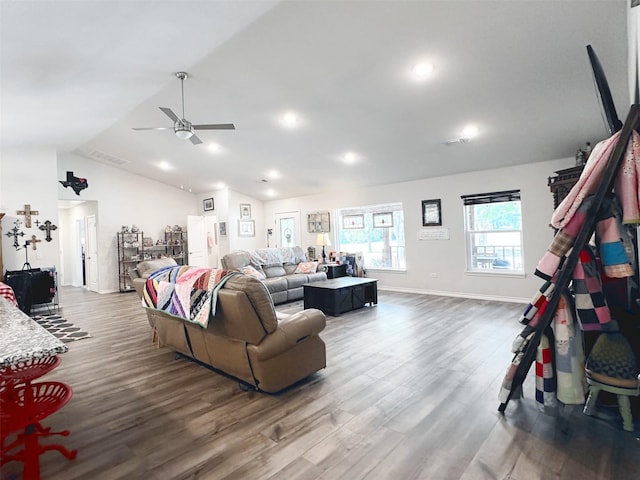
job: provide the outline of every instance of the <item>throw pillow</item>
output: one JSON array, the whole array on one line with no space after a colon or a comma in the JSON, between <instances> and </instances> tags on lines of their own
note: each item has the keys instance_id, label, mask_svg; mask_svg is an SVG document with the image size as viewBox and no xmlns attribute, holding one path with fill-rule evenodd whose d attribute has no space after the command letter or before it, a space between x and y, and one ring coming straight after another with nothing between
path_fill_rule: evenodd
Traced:
<instances>
[{"instance_id":1,"label":"throw pillow","mask_svg":"<svg viewBox=\"0 0 640 480\"><path fill-rule=\"evenodd\" d=\"M311 273L315 273L317 270L318 263L317 261L313 261L311 262L300 262L297 267L294 273L304 273L306 274Z\"/></svg>"},{"instance_id":2,"label":"throw pillow","mask_svg":"<svg viewBox=\"0 0 640 480\"><path fill-rule=\"evenodd\" d=\"M240 268L241 272L247 275L257 279L262 280L266 279L266 275L261 271L259 271L255 268L251 265Z\"/></svg>"}]
</instances>

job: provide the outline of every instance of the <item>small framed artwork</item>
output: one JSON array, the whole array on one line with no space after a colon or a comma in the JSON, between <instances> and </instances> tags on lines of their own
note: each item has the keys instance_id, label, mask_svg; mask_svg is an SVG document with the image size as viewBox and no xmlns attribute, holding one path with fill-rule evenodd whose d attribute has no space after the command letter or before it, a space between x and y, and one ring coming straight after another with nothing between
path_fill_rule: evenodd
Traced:
<instances>
[{"instance_id":1,"label":"small framed artwork","mask_svg":"<svg viewBox=\"0 0 640 480\"><path fill-rule=\"evenodd\" d=\"M226 225L226 222L221 222L220 221L218 230L219 232L220 237L228 235L227 234Z\"/></svg>"},{"instance_id":2,"label":"small framed artwork","mask_svg":"<svg viewBox=\"0 0 640 480\"><path fill-rule=\"evenodd\" d=\"M308 233L326 233L330 232L330 213L327 211L311 213L307 214L308 222Z\"/></svg>"},{"instance_id":3,"label":"small framed artwork","mask_svg":"<svg viewBox=\"0 0 640 480\"><path fill-rule=\"evenodd\" d=\"M250 219L251 217L251 205L249 204L240 204L240 218L243 219Z\"/></svg>"},{"instance_id":4,"label":"small framed artwork","mask_svg":"<svg viewBox=\"0 0 640 480\"><path fill-rule=\"evenodd\" d=\"M441 209L441 199L434 199L432 200L422 200L422 226L442 226Z\"/></svg>"},{"instance_id":5,"label":"small framed artwork","mask_svg":"<svg viewBox=\"0 0 640 480\"><path fill-rule=\"evenodd\" d=\"M342 224L344 229L364 229L364 215L359 214L357 215L344 215L342 218Z\"/></svg>"},{"instance_id":6,"label":"small framed artwork","mask_svg":"<svg viewBox=\"0 0 640 480\"><path fill-rule=\"evenodd\" d=\"M386 228L393 227L393 213L389 212L383 213L373 213L373 224L374 228Z\"/></svg>"},{"instance_id":7,"label":"small framed artwork","mask_svg":"<svg viewBox=\"0 0 640 480\"><path fill-rule=\"evenodd\" d=\"M204 211L213 211L214 209L214 202L213 198L207 198L203 200L203 205Z\"/></svg>"},{"instance_id":8,"label":"small framed artwork","mask_svg":"<svg viewBox=\"0 0 640 480\"><path fill-rule=\"evenodd\" d=\"M238 235L242 237L255 237L255 224L254 220L238 220Z\"/></svg>"}]
</instances>

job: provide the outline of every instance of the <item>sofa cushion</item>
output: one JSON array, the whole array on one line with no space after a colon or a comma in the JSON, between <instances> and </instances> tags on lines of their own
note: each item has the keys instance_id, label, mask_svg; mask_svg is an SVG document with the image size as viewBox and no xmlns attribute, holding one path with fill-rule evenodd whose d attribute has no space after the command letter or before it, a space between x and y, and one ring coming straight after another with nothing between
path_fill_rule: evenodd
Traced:
<instances>
[{"instance_id":1,"label":"sofa cushion","mask_svg":"<svg viewBox=\"0 0 640 480\"><path fill-rule=\"evenodd\" d=\"M285 269L284 269L282 265L277 265L279 266L267 266L263 267L263 270L267 278L280 277L282 277L286 275Z\"/></svg>"},{"instance_id":2,"label":"sofa cushion","mask_svg":"<svg viewBox=\"0 0 640 480\"><path fill-rule=\"evenodd\" d=\"M257 268L251 265L248 265L244 267L239 268L240 272L257 279L259 280L263 280L267 277L261 267Z\"/></svg>"},{"instance_id":3,"label":"sofa cushion","mask_svg":"<svg viewBox=\"0 0 640 480\"><path fill-rule=\"evenodd\" d=\"M274 277L272 278L267 278L262 281L265 285L270 293L285 291L287 290L287 280L283 277Z\"/></svg>"},{"instance_id":4,"label":"sofa cushion","mask_svg":"<svg viewBox=\"0 0 640 480\"><path fill-rule=\"evenodd\" d=\"M143 261L137 264L136 269L138 273L141 278L148 278L151 273L164 267L171 266L176 266L177 262L173 258L167 257L163 258Z\"/></svg>"},{"instance_id":5,"label":"sofa cushion","mask_svg":"<svg viewBox=\"0 0 640 480\"><path fill-rule=\"evenodd\" d=\"M266 333L270 333L277 328L277 319L273 301L264 283L254 278L244 275L238 275L231 278L225 283L224 288L243 291L246 295L255 310L265 329Z\"/></svg>"},{"instance_id":6,"label":"sofa cushion","mask_svg":"<svg viewBox=\"0 0 640 480\"><path fill-rule=\"evenodd\" d=\"M295 269L294 273L303 274L313 273L317 271L318 262L316 261L311 261L309 262L300 262L297 266L296 271Z\"/></svg>"},{"instance_id":7,"label":"sofa cushion","mask_svg":"<svg viewBox=\"0 0 640 480\"><path fill-rule=\"evenodd\" d=\"M295 273L297 266L297 264L284 264L283 267L285 271L285 274L288 275Z\"/></svg>"},{"instance_id":8,"label":"sofa cushion","mask_svg":"<svg viewBox=\"0 0 640 480\"><path fill-rule=\"evenodd\" d=\"M293 274L291 275L287 275L285 278L287 282L288 288L289 290L295 288L301 287L303 284L308 283L308 276L305 274Z\"/></svg>"}]
</instances>

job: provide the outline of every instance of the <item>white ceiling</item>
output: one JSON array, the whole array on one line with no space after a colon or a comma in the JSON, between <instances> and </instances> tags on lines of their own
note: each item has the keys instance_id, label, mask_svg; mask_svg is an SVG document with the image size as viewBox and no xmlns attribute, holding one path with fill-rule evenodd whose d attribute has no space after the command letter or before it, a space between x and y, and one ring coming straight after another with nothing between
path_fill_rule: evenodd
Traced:
<instances>
[{"instance_id":1,"label":"white ceiling","mask_svg":"<svg viewBox=\"0 0 640 480\"><path fill-rule=\"evenodd\" d=\"M626 15L629 1L238 1L0 1L0 141L2 147L53 146L59 150L122 163L121 168L194 192L210 192L219 181L231 189L265 200L270 187L279 199L343 188L382 184L573 156L586 141L595 142L607 136L584 47L591 43L604 67L621 119L628 111ZM203 145L195 146L167 131L133 131L133 127L172 126L172 121L157 108L163 106L180 113L180 82L172 75L182 69L192 76L185 81L185 117L193 123L235 123L236 131L199 131ZM419 59L430 59L437 67L431 80L417 84L408 73ZM480 136L472 142L445 146L468 122L479 126ZM285 130L277 117L290 108L301 116L299 129ZM359 158L353 166L342 165L340 156L351 149ZM209 142L218 142L223 151L213 155L206 147ZM162 159L174 168L165 172L156 167ZM280 179L267 179L270 170L280 171Z\"/></svg>"}]
</instances>

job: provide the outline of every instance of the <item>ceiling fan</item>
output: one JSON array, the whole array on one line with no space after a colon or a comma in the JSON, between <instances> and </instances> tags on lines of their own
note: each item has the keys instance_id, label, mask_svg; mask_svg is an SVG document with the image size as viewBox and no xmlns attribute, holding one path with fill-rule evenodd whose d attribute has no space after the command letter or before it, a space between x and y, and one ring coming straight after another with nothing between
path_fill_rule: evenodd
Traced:
<instances>
[{"instance_id":1,"label":"ceiling fan","mask_svg":"<svg viewBox=\"0 0 640 480\"><path fill-rule=\"evenodd\" d=\"M185 72L176 72L175 75L181 82L182 104L182 118L180 119L170 108L164 107L159 107L161 111L167 115L174 122L173 129L176 136L181 139L189 139L193 145L201 144L202 142L195 133L196 130L235 130L234 124L205 124L195 125L185 119L184 110L184 81L189 75ZM168 130L172 127L139 127L132 130Z\"/></svg>"}]
</instances>

